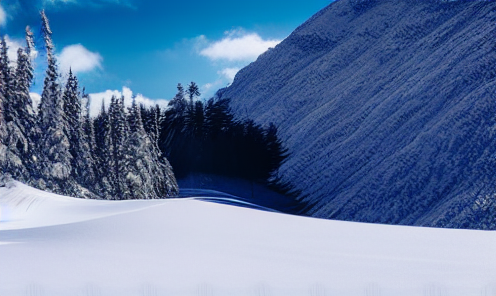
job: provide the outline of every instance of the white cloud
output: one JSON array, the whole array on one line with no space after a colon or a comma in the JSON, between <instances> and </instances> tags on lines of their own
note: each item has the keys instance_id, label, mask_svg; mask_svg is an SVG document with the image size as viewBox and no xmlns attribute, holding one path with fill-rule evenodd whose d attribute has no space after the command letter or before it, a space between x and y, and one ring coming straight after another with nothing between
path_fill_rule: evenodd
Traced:
<instances>
[{"instance_id":1,"label":"white cloud","mask_svg":"<svg viewBox=\"0 0 496 296\"><path fill-rule=\"evenodd\" d=\"M103 60L102 56L98 53L91 52L82 45L80 44L65 46L58 58L61 70L63 73L67 73L71 67L73 73L87 72L93 70L97 68L102 68L101 64Z\"/></svg>"},{"instance_id":2,"label":"white cloud","mask_svg":"<svg viewBox=\"0 0 496 296\"><path fill-rule=\"evenodd\" d=\"M223 81L219 80L211 83L207 83L203 85L200 87L200 91L202 95L202 97L207 98L213 96L215 91L221 86L222 82Z\"/></svg>"},{"instance_id":3,"label":"white cloud","mask_svg":"<svg viewBox=\"0 0 496 296\"><path fill-rule=\"evenodd\" d=\"M110 104L112 96L115 96L116 98L120 98L124 95L124 102L126 106L131 106L132 102L133 93L131 89L127 87L123 87L122 91L114 90L106 90L105 92L89 94L91 100L90 105L90 115L94 117L98 115L101 109L102 102L104 102L107 110ZM147 107L154 106L158 104L161 108L166 108L168 104L169 100L159 99L152 99L145 97L140 94L136 94L136 100L137 104L142 104Z\"/></svg>"},{"instance_id":4,"label":"white cloud","mask_svg":"<svg viewBox=\"0 0 496 296\"><path fill-rule=\"evenodd\" d=\"M24 40L20 39L13 39L11 38L7 35L5 35L5 39L8 49L7 53L11 66L15 67L16 66L17 56L17 52L19 48L24 48ZM31 53L31 59L35 59L38 53L39 52L33 49Z\"/></svg>"},{"instance_id":5,"label":"white cloud","mask_svg":"<svg viewBox=\"0 0 496 296\"><path fill-rule=\"evenodd\" d=\"M15 66L15 64L17 60L17 52L19 48L23 47L22 42L21 40L13 39L12 39L7 35L6 34L5 39L8 49L7 53L8 55L9 60L12 66Z\"/></svg>"},{"instance_id":6,"label":"white cloud","mask_svg":"<svg viewBox=\"0 0 496 296\"><path fill-rule=\"evenodd\" d=\"M240 69L241 68L226 68L216 72L220 75L221 75L227 79L231 82L233 81L235 76Z\"/></svg>"},{"instance_id":7,"label":"white cloud","mask_svg":"<svg viewBox=\"0 0 496 296\"><path fill-rule=\"evenodd\" d=\"M236 30L225 33L227 36L220 40L209 44L208 46L200 51L200 55L207 57L212 60L243 61L254 60L261 54L270 48L275 46L281 42L281 40L264 40L256 33L246 33L241 30ZM206 43L206 39L203 35L197 38L198 42Z\"/></svg>"},{"instance_id":8,"label":"white cloud","mask_svg":"<svg viewBox=\"0 0 496 296\"><path fill-rule=\"evenodd\" d=\"M6 24L7 16L5 11L1 5L0 6L0 26L4 26Z\"/></svg>"},{"instance_id":9,"label":"white cloud","mask_svg":"<svg viewBox=\"0 0 496 296\"><path fill-rule=\"evenodd\" d=\"M33 108L36 113L38 109L39 108L37 108L41 100L41 95L37 93L30 93L30 97L32 101L33 104Z\"/></svg>"}]
</instances>

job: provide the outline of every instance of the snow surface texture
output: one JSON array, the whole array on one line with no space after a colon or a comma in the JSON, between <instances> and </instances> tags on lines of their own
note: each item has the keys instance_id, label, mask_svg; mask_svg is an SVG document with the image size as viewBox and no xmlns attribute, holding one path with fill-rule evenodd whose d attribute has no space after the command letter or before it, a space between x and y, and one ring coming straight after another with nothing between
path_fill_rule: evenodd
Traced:
<instances>
[{"instance_id":1,"label":"snow surface texture","mask_svg":"<svg viewBox=\"0 0 496 296\"><path fill-rule=\"evenodd\" d=\"M462 228L496 229L496 1L379 0L361 1L340 0L331 4L298 28L286 39L237 74L232 86L219 92L219 97L232 99L233 110L239 115L254 118L260 123L275 122L292 156L278 171L283 181L289 182L302 192L301 198L314 205L309 212L312 216L357 221Z\"/></svg>"},{"instance_id":2,"label":"snow surface texture","mask_svg":"<svg viewBox=\"0 0 496 296\"><path fill-rule=\"evenodd\" d=\"M335 221L287 215L187 199L116 201L84 200L61 196L36 190L15 181L0 188L0 295L100 296L111 295L128 296L189 295L200 296L221 295L323 296L327 295L402 296L418 295L437 296L496 296L496 232L489 231L444 229L380 225Z\"/></svg>"}]
</instances>

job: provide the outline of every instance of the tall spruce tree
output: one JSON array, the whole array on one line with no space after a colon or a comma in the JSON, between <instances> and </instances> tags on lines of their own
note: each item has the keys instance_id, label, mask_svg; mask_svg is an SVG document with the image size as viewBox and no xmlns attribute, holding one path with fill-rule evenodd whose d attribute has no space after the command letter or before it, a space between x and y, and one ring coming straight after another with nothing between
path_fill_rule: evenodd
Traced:
<instances>
[{"instance_id":1,"label":"tall spruce tree","mask_svg":"<svg viewBox=\"0 0 496 296\"><path fill-rule=\"evenodd\" d=\"M78 184L78 189L74 193L78 197L90 198L92 195L88 189L92 189L95 184L94 167L94 163L89 144L88 139L84 131L84 126L83 109L81 106L81 96L78 85L78 81L75 75L74 76L71 69L69 75L62 98L63 104L64 116L66 123L64 131L69 141L69 151L71 155L71 176Z\"/></svg>"},{"instance_id":2,"label":"tall spruce tree","mask_svg":"<svg viewBox=\"0 0 496 296\"><path fill-rule=\"evenodd\" d=\"M160 162L159 152L156 146L147 134L143 126L140 110L134 98L129 112L130 132L127 146L129 150L130 162L130 169L127 174L126 179L131 194L131 198L144 199L151 199L162 198L178 194L178 188L170 166L166 159L164 163Z\"/></svg>"},{"instance_id":3,"label":"tall spruce tree","mask_svg":"<svg viewBox=\"0 0 496 296\"><path fill-rule=\"evenodd\" d=\"M181 156L186 156L186 153L182 153L188 146L188 138L186 130L186 119L189 108L188 107L189 105L186 99L183 86L179 83L177 86L177 92L174 98L169 102L168 107L164 113L164 119L161 124L159 147L162 153L162 156L171 161L171 163L175 169L175 174L180 176L184 174L181 166L176 164L185 164L190 162L190 158Z\"/></svg>"},{"instance_id":4,"label":"tall spruce tree","mask_svg":"<svg viewBox=\"0 0 496 296\"><path fill-rule=\"evenodd\" d=\"M103 102L101 112L97 121L99 132L96 134L103 135L103 137L98 137L97 146L100 148L97 150L99 163L97 171L97 174L100 185L102 189L104 199L117 199L116 192L117 183L115 170L113 135L113 126L110 115L114 104L115 97L113 97L108 112L105 110L105 106Z\"/></svg>"},{"instance_id":5,"label":"tall spruce tree","mask_svg":"<svg viewBox=\"0 0 496 296\"><path fill-rule=\"evenodd\" d=\"M194 101L195 97L201 96L200 95L200 93L198 85L194 82L192 82L188 85L188 89L186 91L187 95L188 93L189 102L187 110L186 122L185 126L186 130L186 132L190 133L194 133L195 119L195 105Z\"/></svg>"},{"instance_id":6,"label":"tall spruce tree","mask_svg":"<svg viewBox=\"0 0 496 296\"><path fill-rule=\"evenodd\" d=\"M67 122L64 117L64 106L61 94L61 89L58 80L57 62L53 52L54 48L51 37L52 33L49 26L49 22L44 11L41 11L42 26L41 30L44 38L48 65L44 82L44 86L39 107L39 125L42 132L39 145L40 149L40 158L38 164L38 169L43 177L38 186L42 188L45 187L53 191L61 193L70 193L72 188L69 183L72 169L71 163L72 159L71 153L69 152L70 146L69 140L65 132L67 129Z\"/></svg>"},{"instance_id":7,"label":"tall spruce tree","mask_svg":"<svg viewBox=\"0 0 496 296\"><path fill-rule=\"evenodd\" d=\"M6 42L5 36L2 36L0 40L0 46L1 44L0 53L0 70L3 74L1 78L0 85L0 92L2 92L4 99L4 106L5 112L4 116L7 123L13 120L14 114L14 94L13 96L14 88L14 72L10 64L8 56L8 46Z\"/></svg>"},{"instance_id":8,"label":"tall spruce tree","mask_svg":"<svg viewBox=\"0 0 496 296\"><path fill-rule=\"evenodd\" d=\"M26 26L25 33L26 47L24 53L25 53L22 59L18 58L18 62L16 90L24 102L25 106L25 115L22 119L28 139L29 159L26 160L26 164L30 173L30 181L27 183L32 183L33 177L37 175L37 161L39 157L39 148L38 144L40 138L41 132L37 123L37 115L29 92L34 78L34 66L33 64L35 49L34 39L33 34L29 26Z\"/></svg>"},{"instance_id":9,"label":"tall spruce tree","mask_svg":"<svg viewBox=\"0 0 496 296\"><path fill-rule=\"evenodd\" d=\"M129 133L129 129L124 106L124 96L119 99L113 96L110 103L109 112L110 138L112 145L112 157L114 182L113 187L115 191L115 199L129 199L130 193L125 179L127 174L129 160L130 160L127 149L127 144Z\"/></svg>"},{"instance_id":10,"label":"tall spruce tree","mask_svg":"<svg viewBox=\"0 0 496 296\"><path fill-rule=\"evenodd\" d=\"M193 102L195 97L200 96L200 93L198 85L194 82L191 82L188 86L187 93L189 98L189 102L191 109L193 106Z\"/></svg>"},{"instance_id":11,"label":"tall spruce tree","mask_svg":"<svg viewBox=\"0 0 496 296\"><path fill-rule=\"evenodd\" d=\"M32 33L28 27L26 27L26 42L27 46L24 50L19 47L17 61L17 67L15 73L14 85L15 91L15 99L14 106L17 111L18 119L29 145L28 149L30 153L24 156L28 162L32 163L35 149L34 145L38 132L36 128L36 119L32 101L30 94L30 89L34 75L34 71L31 58L31 54L34 48L34 45Z\"/></svg>"},{"instance_id":12,"label":"tall spruce tree","mask_svg":"<svg viewBox=\"0 0 496 296\"><path fill-rule=\"evenodd\" d=\"M157 149L159 144L160 130L161 124L163 120L163 116L159 105L154 106L147 109L142 103L140 106L141 116L143 123L144 128L151 140Z\"/></svg>"},{"instance_id":13,"label":"tall spruce tree","mask_svg":"<svg viewBox=\"0 0 496 296\"><path fill-rule=\"evenodd\" d=\"M0 84L0 91L3 97L4 121L4 125L6 132L6 136L3 141L5 146L5 154L4 171L9 173L15 178L22 181L27 181L29 178L29 173L25 164L25 156L28 152L28 141L21 118L23 111L23 103L18 101L17 94L15 90L15 70L10 66L10 62L7 53L8 48L4 36L1 40L0 61L0 71L2 74ZM22 54L22 49L20 53Z\"/></svg>"},{"instance_id":14,"label":"tall spruce tree","mask_svg":"<svg viewBox=\"0 0 496 296\"><path fill-rule=\"evenodd\" d=\"M79 178L79 183L85 187L93 189L95 194L100 195L101 190L96 179L96 168L97 162L95 159L96 146L94 125L90 115L90 98L83 88L82 97L80 123L78 132L80 139L79 143L80 147L80 152L78 155L78 165L82 168L82 172Z\"/></svg>"},{"instance_id":15,"label":"tall spruce tree","mask_svg":"<svg viewBox=\"0 0 496 296\"><path fill-rule=\"evenodd\" d=\"M91 133L90 129L94 129L94 147L92 148L94 163L95 161L95 171L96 183L95 188L97 194L103 198L107 199L111 199L111 195L112 188L109 176L110 171L109 166L111 153L107 150L111 145L106 144L111 141L109 139L109 121L108 114L105 107L104 101L102 100L101 108L100 112L92 122L90 127L88 127L90 133Z\"/></svg>"},{"instance_id":16,"label":"tall spruce tree","mask_svg":"<svg viewBox=\"0 0 496 296\"><path fill-rule=\"evenodd\" d=\"M4 97L2 92L0 90L0 170L2 173L6 171L7 165L7 150L6 141L7 135L6 122L4 118ZM0 84L3 79L3 73L4 72L0 71Z\"/></svg>"},{"instance_id":17,"label":"tall spruce tree","mask_svg":"<svg viewBox=\"0 0 496 296\"><path fill-rule=\"evenodd\" d=\"M71 175L75 178L81 174L80 169L77 165L77 159L79 152L79 142L80 138L79 131L80 122L79 118L81 110L79 96L78 81L70 69L69 74L62 97L64 119L66 124L63 125L65 135L69 141L69 151L71 155L71 169L72 167Z\"/></svg>"}]
</instances>

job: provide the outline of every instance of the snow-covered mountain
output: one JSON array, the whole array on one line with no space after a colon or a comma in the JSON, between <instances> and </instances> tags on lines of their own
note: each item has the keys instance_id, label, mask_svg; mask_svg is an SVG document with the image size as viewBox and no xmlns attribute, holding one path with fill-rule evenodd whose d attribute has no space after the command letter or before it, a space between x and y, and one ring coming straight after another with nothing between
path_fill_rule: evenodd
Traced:
<instances>
[{"instance_id":1,"label":"snow-covered mountain","mask_svg":"<svg viewBox=\"0 0 496 296\"><path fill-rule=\"evenodd\" d=\"M279 128L280 134L291 153L289 160L280 168L280 176L301 191L301 198L311 204L309 214L320 217L369 222L464 228L496 229L496 1L378 0L358 1L340 0L332 3L295 30L289 37L238 73L231 87L219 91L219 96L232 99L233 110L240 116L249 116L262 123L274 122Z\"/></svg>"},{"instance_id":2,"label":"snow-covered mountain","mask_svg":"<svg viewBox=\"0 0 496 296\"><path fill-rule=\"evenodd\" d=\"M342 295L387 296L445 295L456 296L496 295L496 231L440 229L404 226L395 226L336 221L295 216L188 199L108 201L79 199L57 195L34 189L18 182L11 182L0 188L0 295L11 296L78 296L156 296L160 295L223 296L306 296Z\"/></svg>"}]
</instances>

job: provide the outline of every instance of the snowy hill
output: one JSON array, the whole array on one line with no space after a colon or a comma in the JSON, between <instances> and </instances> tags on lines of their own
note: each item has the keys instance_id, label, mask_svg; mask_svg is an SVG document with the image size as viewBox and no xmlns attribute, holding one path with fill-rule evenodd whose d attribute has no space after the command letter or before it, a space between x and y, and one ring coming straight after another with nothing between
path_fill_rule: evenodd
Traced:
<instances>
[{"instance_id":1,"label":"snowy hill","mask_svg":"<svg viewBox=\"0 0 496 296\"><path fill-rule=\"evenodd\" d=\"M289 296L356 295L407 296L412 295L487 296L496 294L496 232L378 225L307 218L212 203L191 199L116 201L84 200L61 196L40 191L16 182L0 189L0 295L48 295L52 296L81 295L145 295L274 295Z\"/></svg>"},{"instance_id":2,"label":"snowy hill","mask_svg":"<svg viewBox=\"0 0 496 296\"><path fill-rule=\"evenodd\" d=\"M239 72L231 86L218 92L222 98L231 98L234 111L239 115L254 118L260 123L275 122L292 156L280 169L281 180L292 183L302 193L300 197L314 206L308 211L312 216L357 221L461 228L496 229L496 49L494 39L496 35L496 1L375 0L363 1L340 0L331 4L298 28L285 40Z\"/></svg>"}]
</instances>

